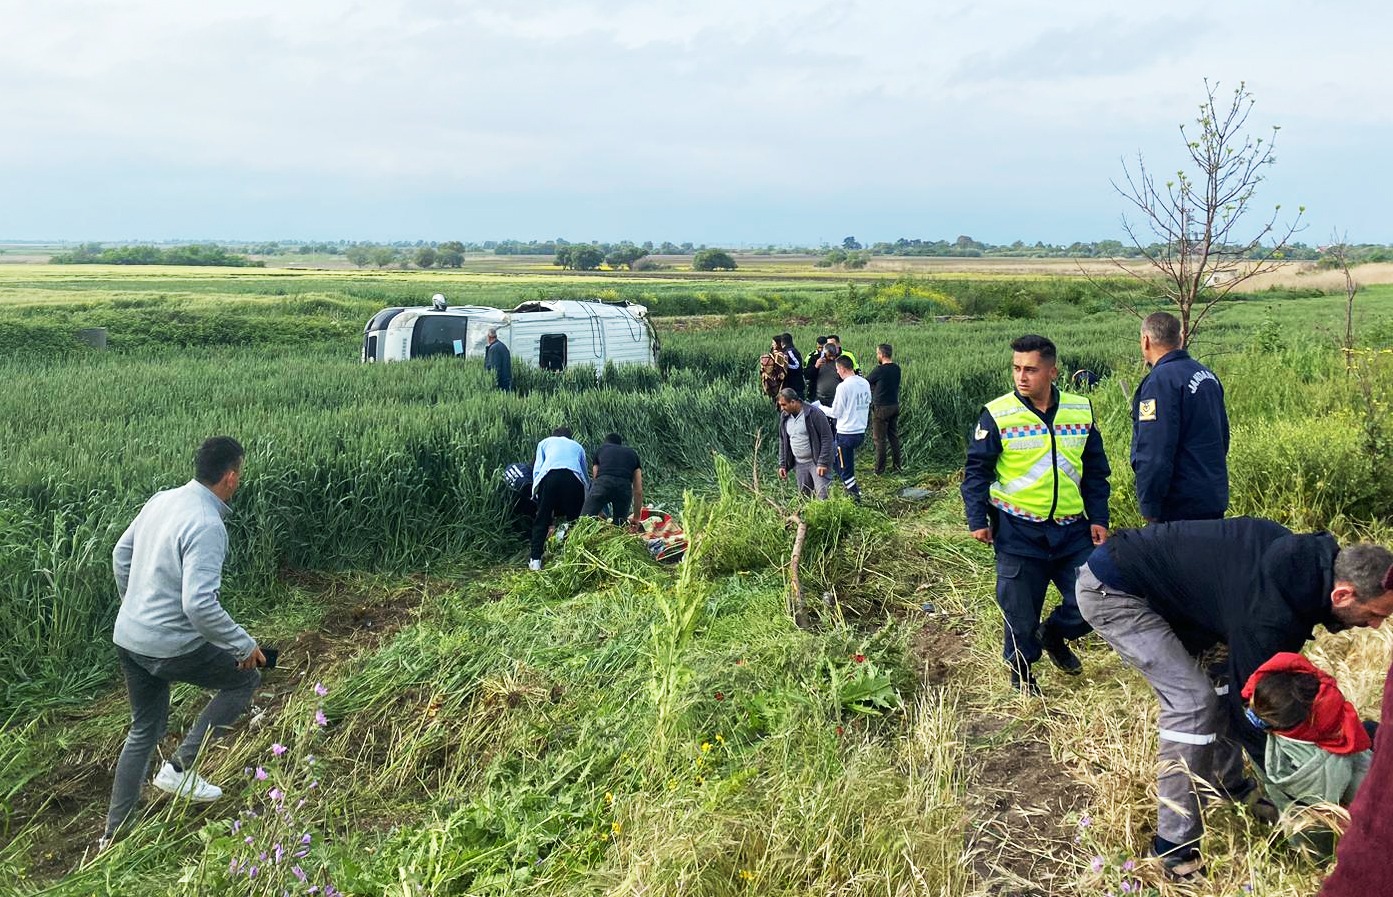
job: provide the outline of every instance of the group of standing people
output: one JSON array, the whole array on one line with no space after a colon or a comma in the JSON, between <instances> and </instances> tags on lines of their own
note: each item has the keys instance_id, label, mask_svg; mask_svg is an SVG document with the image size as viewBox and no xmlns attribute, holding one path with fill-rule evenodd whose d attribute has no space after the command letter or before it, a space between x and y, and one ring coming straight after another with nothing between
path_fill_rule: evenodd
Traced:
<instances>
[{"instance_id":1,"label":"group of standing people","mask_svg":"<svg viewBox=\"0 0 1393 897\"><path fill-rule=\"evenodd\" d=\"M1229 499L1227 461L1230 434L1222 383L1183 348L1179 320L1158 312L1142 323L1139 344L1150 372L1133 394L1131 460L1143 528L1109 533L1109 465L1088 395L1059 391L1056 346L1043 336L1026 335L1011 343L1014 390L988 403L968 438L962 494L971 535L996 549L996 595L1004 620L1003 655L1012 687L1035 696L1042 692L1031 668L1043 655L1067 675L1081 675L1084 665L1068 643L1094 631L1146 678L1159 698L1159 809L1153 848L1170 877L1187 881L1207 874L1199 849L1203 804L1212 797L1248 805L1259 816L1275 822L1278 804L1350 803L1365 775L1375 781L1379 755L1365 756L1371 741L1332 681L1297 654L1321 624L1330 631L1379 625L1393 610L1393 552L1372 543L1341 547L1329 533L1297 534L1272 521L1246 517L1224 519ZM1388 829L1383 813L1355 799L1353 832ZM1357 875L1383 893L1393 881L1386 862L1379 873L1367 864ZM1062 601L1042 623L1043 604L1052 581ZM1341 846L1340 880L1347 851L1372 861L1371 846ZM1382 793L1393 791L1393 762L1388 762L1381 786ZM1245 773L1245 751L1265 785Z\"/></svg>"},{"instance_id":2,"label":"group of standing people","mask_svg":"<svg viewBox=\"0 0 1393 897\"><path fill-rule=\"evenodd\" d=\"M842 348L839 335L818 336L817 349L801 359L790 333L774 336L769 352L760 357L761 387L779 410L779 475L785 479L792 471L801 494L827 499L834 471L852 499L861 501L861 489L856 477L856 454L870 429L875 448L875 474L885 474L888 454L892 472L899 472L903 460L898 424L902 371L888 342L876 346L876 366L863 378L855 355Z\"/></svg>"}]
</instances>

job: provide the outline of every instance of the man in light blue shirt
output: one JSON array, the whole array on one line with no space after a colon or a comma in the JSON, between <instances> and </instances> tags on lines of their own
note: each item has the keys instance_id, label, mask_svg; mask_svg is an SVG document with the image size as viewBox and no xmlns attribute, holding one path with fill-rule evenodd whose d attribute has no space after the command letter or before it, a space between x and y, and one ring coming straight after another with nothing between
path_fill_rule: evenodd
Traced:
<instances>
[{"instance_id":1,"label":"man in light blue shirt","mask_svg":"<svg viewBox=\"0 0 1393 897\"><path fill-rule=\"evenodd\" d=\"M237 440L224 436L207 439L195 454L195 479L181 487L160 492L150 499L120 538L113 552L113 570L121 602L113 634L131 705L132 724L117 763L103 847L134 812L151 756L166 730L171 682L185 682L217 691L179 747L154 778L156 788L199 802L216 800L223 793L192 770L206 738L221 736L249 705L267 659L255 641L220 605L221 573L228 543L223 517L229 510L227 503L239 487L244 452Z\"/></svg>"},{"instance_id":2,"label":"man in light blue shirt","mask_svg":"<svg viewBox=\"0 0 1393 897\"><path fill-rule=\"evenodd\" d=\"M583 507L588 480L586 472L586 455L583 446L571 438L572 432L568 427L558 427L552 435L538 443L533 469L533 496L538 509L531 536L529 569L540 570L547 534L556 517L575 521L580 515Z\"/></svg>"}]
</instances>

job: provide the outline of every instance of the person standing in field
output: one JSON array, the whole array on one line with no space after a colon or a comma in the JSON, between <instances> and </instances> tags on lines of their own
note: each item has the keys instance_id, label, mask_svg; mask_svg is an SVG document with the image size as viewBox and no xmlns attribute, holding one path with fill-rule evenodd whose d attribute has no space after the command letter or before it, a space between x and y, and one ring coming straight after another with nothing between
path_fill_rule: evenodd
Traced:
<instances>
[{"instance_id":1,"label":"person standing in field","mask_svg":"<svg viewBox=\"0 0 1393 897\"><path fill-rule=\"evenodd\" d=\"M568 521L576 520L582 512L588 483L586 469L586 454L584 448L572 438L572 431L565 427L557 427L551 436L538 442L533 467L533 495L538 509L531 533L529 569L541 570L546 539L553 522L558 518Z\"/></svg>"},{"instance_id":2,"label":"person standing in field","mask_svg":"<svg viewBox=\"0 0 1393 897\"><path fill-rule=\"evenodd\" d=\"M760 357L759 362L761 388L765 395L772 400L776 399L780 389L782 389L787 378L788 364L787 356L781 346L779 336L774 336L771 341L771 345L768 351Z\"/></svg>"},{"instance_id":3,"label":"person standing in field","mask_svg":"<svg viewBox=\"0 0 1393 897\"><path fill-rule=\"evenodd\" d=\"M836 449L836 470L845 487L857 503L861 502L861 490L855 476L855 452L864 441L871 404L871 389L866 380L855 373L854 361L846 355L840 355L835 362L836 371L842 380L835 393L832 416L838 422L834 437Z\"/></svg>"},{"instance_id":4,"label":"person standing in field","mask_svg":"<svg viewBox=\"0 0 1393 897\"><path fill-rule=\"evenodd\" d=\"M1368 897L1393 893L1393 863L1389 863L1388 850L1393 841L1393 815L1388 812L1393 803L1393 665L1384 682L1381 710L1381 721L1374 738L1372 762L1357 795L1349 808L1350 824L1337 846L1335 871L1324 882L1318 897ZM1393 592L1393 566L1385 573L1381 586L1387 592Z\"/></svg>"},{"instance_id":5,"label":"person standing in field","mask_svg":"<svg viewBox=\"0 0 1393 897\"><path fill-rule=\"evenodd\" d=\"M996 597L1004 618L1004 654L1012 687L1035 695L1040 692L1031 668L1044 651L1058 668L1070 675L1080 675L1083 666L1066 641L1086 635L1092 629L1080 613L1075 596L1076 570L1107 537L1110 468L1089 398L1060 391L1053 385L1058 375L1055 344L1043 336L1025 335L1012 342L1015 390L988 403L968 440L962 495L972 538L995 547L997 579ZM1063 599L1042 626L1040 620L1048 586L1053 581Z\"/></svg>"},{"instance_id":6,"label":"person standing in field","mask_svg":"<svg viewBox=\"0 0 1393 897\"><path fill-rule=\"evenodd\" d=\"M812 367L813 384L810 388L810 392L823 408L830 411L833 406L837 389L841 383L841 378L836 369L836 360L840 355L840 347L832 339L828 338ZM835 430L835 413L831 422Z\"/></svg>"},{"instance_id":7,"label":"person standing in field","mask_svg":"<svg viewBox=\"0 0 1393 897\"><path fill-rule=\"evenodd\" d=\"M1226 460L1230 434L1222 385L1214 373L1193 359L1181 345L1181 321L1166 312L1154 312L1143 321L1139 342L1143 359L1153 369L1139 384L1132 402L1133 436L1130 454L1141 515L1149 522L1222 518L1228 506L1229 490Z\"/></svg>"},{"instance_id":8,"label":"person standing in field","mask_svg":"<svg viewBox=\"0 0 1393 897\"><path fill-rule=\"evenodd\" d=\"M780 433L779 477L786 479L790 470L795 471L795 480L802 495L827 499L830 482L829 473L834 453L834 440L830 425L825 415L819 407L804 402L794 390L790 388L781 391L777 401L781 412Z\"/></svg>"},{"instance_id":9,"label":"person standing in field","mask_svg":"<svg viewBox=\"0 0 1393 897\"><path fill-rule=\"evenodd\" d=\"M1181 521L1121 531L1093 552L1078 574L1078 604L1085 618L1126 663L1140 671L1159 697L1158 819L1154 848L1170 878L1199 879L1206 873L1198 848L1203 825L1197 779L1229 801L1249 804L1259 816L1275 822L1276 809L1260 797L1257 783L1245 776L1241 746L1260 770L1266 767L1266 734L1247 718L1239 688L1278 652L1299 652L1318 624L1333 632L1355 627L1378 627L1393 610L1393 592L1381 583L1393 554L1381 545L1361 544L1342 549L1330 533L1296 534L1269 520L1244 517L1220 520ZM1227 646L1227 669L1216 672L1197 658L1218 644Z\"/></svg>"},{"instance_id":10,"label":"person standing in field","mask_svg":"<svg viewBox=\"0 0 1393 897\"><path fill-rule=\"evenodd\" d=\"M788 360L784 388L791 388L801 396L804 394L804 376L802 366L802 360L798 351L794 344L791 333L785 332L778 337L780 347Z\"/></svg>"},{"instance_id":11,"label":"person standing in field","mask_svg":"<svg viewBox=\"0 0 1393 897\"><path fill-rule=\"evenodd\" d=\"M805 388L802 395L810 400L815 399L816 362L823 355L827 341L827 336L817 336L815 342L815 349L808 354L802 366Z\"/></svg>"},{"instance_id":12,"label":"person standing in field","mask_svg":"<svg viewBox=\"0 0 1393 897\"><path fill-rule=\"evenodd\" d=\"M497 388L502 391L511 391L511 354L506 344L498 340L496 328L489 328L486 334L486 346L484 362L485 371L495 371Z\"/></svg>"},{"instance_id":13,"label":"person standing in field","mask_svg":"<svg viewBox=\"0 0 1393 897\"><path fill-rule=\"evenodd\" d=\"M877 347L877 365L866 378L872 392L872 433L875 449L875 474L884 475L888 442L892 459L892 472L899 472L901 468L901 445L898 427L901 368L893 359L893 347L885 342Z\"/></svg>"},{"instance_id":14,"label":"person standing in field","mask_svg":"<svg viewBox=\"0 0 1393 897\"><path fill-rule=\"evenodd\" d=\"M643 501L642 468L639 456L634 449L624 444L623 437L616 432L606 435L605 441L595 452L591 471L592 479L581 513L584 516L606 517L617 525L623 525L625 518L637 522Z\"/></svg>"},{"instance_id":15,"label":"person standing in field","mask_svg":"<svg viewBox=\"0 0 1393 897\"><path fill-rule=\"evenodd\" d=\"M849 358L853 365L853 369L856 373L860 374L860 368L859 363L855 355L844 348L841 343L838 335L832 334L827 337L828 343L835 345L836 349L837 357L845 356Z\"/></svg>"},{"instance_id":16,"label":"person standing in field","mask_svg":"<svg viewBox=\"0 0 1393 897\"><path fill-rule=\"evenodd\" d=\"M194 771L206 739L223 736L249 706L267 659L253 638L229 616L220 603L221 576L228 544L223 519L240 484L244 451L234 438L222 436L205 440L194 455L195 478L183 486L160 492L149 499L116 543L112 560L120 606L112 633L130 702L132 723L117 762L105 832L98 846L104 848L133 815L151 757L167 727L171 683L182 682L217 691L180 744L154 778L154 786L170 794L198 802L216 801L223 792Z\"/></svg>"}]
</instances>

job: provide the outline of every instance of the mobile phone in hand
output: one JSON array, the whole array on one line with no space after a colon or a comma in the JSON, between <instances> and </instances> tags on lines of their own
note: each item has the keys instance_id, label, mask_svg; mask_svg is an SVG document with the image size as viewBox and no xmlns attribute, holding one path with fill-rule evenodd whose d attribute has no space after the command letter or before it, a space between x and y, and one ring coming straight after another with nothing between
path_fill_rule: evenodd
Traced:
<instances>
[{"instance_id":1,"label":"mobile phone in hand","mask_svg":"<svg viewBox=\"0 0 1393 897\"><path fill-rule=\"evenodd\" d=\"M264 665L264 669L272 669L276 668L279 654L279 648L261 646L261 651L266 661Z\"/></svg>"}]
</instances>

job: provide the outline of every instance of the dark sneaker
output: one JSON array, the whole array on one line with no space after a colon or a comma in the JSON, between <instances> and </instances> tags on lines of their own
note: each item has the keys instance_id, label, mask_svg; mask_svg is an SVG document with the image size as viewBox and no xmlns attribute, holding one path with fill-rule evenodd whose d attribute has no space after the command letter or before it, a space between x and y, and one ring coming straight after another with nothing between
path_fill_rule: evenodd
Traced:
<instances>
[{"instance_id":1,"label":"dark sneaker","mask_svg":"<svg viewBox=\"0 0 1393 897\"><path fill-rule=\"evenodd\" d=\"M1253 779L1245 779L1241 785L1232 789L1220 787L1216 789L1222 798L1236 805L1241 805L1247 809L1259 820L1269 825L1274 825L1280 820L1280 812L1273 802L1264 796L1257 781Z\"/></svg>"},{"instance_id":2,"label":"dark sneaker","mask_svg":"<svg viewBox=\"0 0 1393 897\"><path fill-rule=\"evenodd\" d=\"M1037 681L1031 672L1027 671L1024 677L1014 669L1010 671L1010 680L1012 690L1024 696L1031 697L1041 697L1042 693Z\"/></svg>"},{"instance_id":3,"label":"dark sneaker","mask_svg":"<svg viewBox=\"0 0 1393 897\"><path fill-rule=\"evenodd\" d=\"M1069 675L1076 676L1082 673L1082 663L1063 638L1050 630L1044 625L1036 629L1036 637L1053 664L1063 672Z\"/></svg>"},{"instance_id":4,"label":"dark sneaker","mask_svg":"<svg viewBox=\"0 0 1393 897\"><path fill-rule=\"evenodd\" d=\"M1204 864L1198 852L1193 852L1190 856L1182 858L1162 857L1162 869L1167 879L1177 882L1201 882L1207 878L1207 868Z\"/></svg>"},{"instance_id":5,"label":"dark sneaker","mask_svg":"<svg viewBox=\"0 0 1393 897\"><path fill-rule=\"evenodd\" d=\"M1152 854L1160 860L1164 874L1169 880L1179 882L1202 882L1207 876L1207 869L1198 850L1193 846L1193 842L1185 845L1176 845L1157 836L1152 843Z\"/></svg>"}]
</instances>

